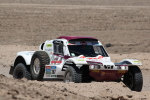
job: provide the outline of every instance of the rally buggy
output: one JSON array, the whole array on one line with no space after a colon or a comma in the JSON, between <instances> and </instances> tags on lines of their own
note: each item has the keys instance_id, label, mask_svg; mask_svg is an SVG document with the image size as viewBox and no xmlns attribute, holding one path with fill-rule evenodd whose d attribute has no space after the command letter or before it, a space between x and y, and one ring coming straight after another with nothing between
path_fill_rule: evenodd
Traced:
<instances>
[{"instance_id":1,"label":"rally buggy","mask_svg":"<svg viewBox=\"0 0 150 100\"><path fill-rule=\"evenodd\" d=\"M141 71L139 67L137 67L142 65L142 64L139 60L133 59L127 59L123 60L119 63L113 63L104 48L100 41L99 42L96 38L88 37L87 37L65 36L62 36L58 38L53 40L48 40L41 44L38 51L26 51L18 52L15 60L13 65L10 70L10 74L12 74L14 78L20 79L25 77L25 78L33 80L54 79L63 79L65 83L66 82L73 82L77 83L84 82L89 82L93 80L98 81L123 81L131 90L136 91L140 91L142 90L143 80Z\"/></svg>"}]
</instances>

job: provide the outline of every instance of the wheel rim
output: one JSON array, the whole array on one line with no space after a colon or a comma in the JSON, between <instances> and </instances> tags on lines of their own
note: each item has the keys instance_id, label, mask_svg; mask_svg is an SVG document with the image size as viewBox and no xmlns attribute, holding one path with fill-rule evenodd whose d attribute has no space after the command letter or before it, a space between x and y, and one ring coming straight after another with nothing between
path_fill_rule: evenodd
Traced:
<instances>
[{"instance_id":1,"label":"wheel rim","mask_svg":"<svg viewBox=\"0 0 150 100\"><path fill-rule=\"evenodd\" d=\"M69 71L66 75L65 80L65 82L72 82L72 77L70 72Z\"/></svg>"},{"instance_id":2,"label":"wheel rim","mask_svg":"<svg viewBox=\"0 0 150 100\"><path fill-rule=\"evenodd\" d=\"M38 58L37 57L34 61L33 68L35 74L39 74L40 70L40 62Z\"/></svg>"}]
</instances>

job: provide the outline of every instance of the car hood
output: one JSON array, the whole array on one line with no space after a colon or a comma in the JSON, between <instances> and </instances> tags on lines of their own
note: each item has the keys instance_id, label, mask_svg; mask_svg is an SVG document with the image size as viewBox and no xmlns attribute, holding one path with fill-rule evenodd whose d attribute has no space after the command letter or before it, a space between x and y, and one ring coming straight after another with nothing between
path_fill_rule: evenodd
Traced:
<instances>
[{"instance_id":1,"label":"car hood","mask_svg":"<svg viewBox=\"0 0 150 100\"><path fill-rule=\"evenodd\" d=\"M109 65L113 65L115 64L111 61L110 57L104 57L100 55L99 55L95 57L86 57L82 55L79 55L81 56L69 58L68 60L70 60L76 64L92 64L92 63L96 64Z\"/></svg>"}]
</instances>

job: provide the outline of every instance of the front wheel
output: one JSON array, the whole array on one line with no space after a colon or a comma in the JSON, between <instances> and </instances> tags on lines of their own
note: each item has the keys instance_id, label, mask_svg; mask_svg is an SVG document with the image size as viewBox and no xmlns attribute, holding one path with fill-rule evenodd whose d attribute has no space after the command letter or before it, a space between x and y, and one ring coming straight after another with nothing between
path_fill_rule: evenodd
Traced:
<instances>
[{"instance_id":1,"label":"front wheel","mask_svg":"<svg viewBox=\"0 0 150 100\"><path fill-rule=\"evenodd\" d=\"M68 67L65 73L64 78L64 82L73 82L78 83L82 82L82 73L81 75L80 70L71 66L68 66Z\"/></svg>"},{"instance_id":2,"label":"front wheel","mask_svg":"<svg viewBox=\"0 0 150 100\"><path fill-rule=\"evenodd\" d=\"M130 66L129 69L129 71L124 75L124 79L123 80L124 84L132 90L135 91L140 92L142 89L143 83L143 79L141 70L136 66Z\"/></svg>"}]
</instances>

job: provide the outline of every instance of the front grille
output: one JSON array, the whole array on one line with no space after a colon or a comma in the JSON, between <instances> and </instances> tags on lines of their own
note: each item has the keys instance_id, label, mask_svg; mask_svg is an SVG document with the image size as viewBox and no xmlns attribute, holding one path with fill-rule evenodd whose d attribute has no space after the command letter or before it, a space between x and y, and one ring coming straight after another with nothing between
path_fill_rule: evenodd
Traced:
<instances>
[{"instance_id":1,"label":"front grille","mask_svg":"<svg viewBox=\"0 0 150 100\"><path fill-rule=\"evenodd\" d=\"M112 65L104 65L104 68L107 69L113 69L114 66Z\"/></svg>"}]
</instances>

